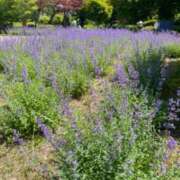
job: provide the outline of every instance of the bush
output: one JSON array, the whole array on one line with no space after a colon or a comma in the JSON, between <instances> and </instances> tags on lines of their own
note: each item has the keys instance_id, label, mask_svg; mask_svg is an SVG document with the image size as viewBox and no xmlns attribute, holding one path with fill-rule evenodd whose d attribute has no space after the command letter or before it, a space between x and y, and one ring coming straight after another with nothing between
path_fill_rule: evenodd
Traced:
<instances>
[{"instance_id":1,"label":"bush","mask_svg":"<svg viewBox=\"0 0 180 180\"><path fill-rule=\"evenodd\" d=\"M78 98L85 94L89 86L89 79L86 73L81 70L75 69L71 71L68 71L63 69L62 71L60 70L57 76L57 79L59 86L65 95L69 95L74 98Z\"/></svg>"},{"instance_id":2,"label":"bush","mask_svg":"<svg viewBox=\"0 0 180 180\"><path fill-rule=\"evenodd\" d=\"M180 25L180 13L178 13L177 15L176 13L175 20L175 25Z\"/></svg>"},{"instance_id":3,"label":"bush","mask_svg":"<svg viewBox=\"0 0 180 180\"><path fill-rule=\"evenodd\" d=\"M180 32L180 25L175 25L174 28L175 31Z\"/></svg>"},{"instance_id":4,"label":"bush","mask_svg":"<svg viewBox=\"0 0 180 180\"><path fill-rule=\"evenodd\" d=\"M148 47L144 50L140 50L139 48L141 47L139 47L135 50L134 55L131 60L135 68L138 71L139 75L140 83L142 89L145 90L152 95L157 95L155 94L159 92L159 86L161 79L161 67L163 63L164 55L161 49L155 49L151 47Z\"/></svg>"},{"instance_id":5,"label":"bush","mask_svg":"<svg viewBox=\"0 0 180 180\"><path fill-rule=\"evenodd\" d=\"M0 65L1 69L6 75L9 80L11 79L12 80L22 81L22 73L23 69L26 69L29 80L37 78L36 77L36 73L34 65L34 62L31 56L30 56L25 53L21 53L23 52L19 51L18 54L15 59L9 58L12 56L12 52L9 52L8 55L6 51L4 54L4 52L0 54Z\"/></svg>"},{"instance_id":6,"label":"bush","mask_svg":"<svg viewBox=\"0 0 180 180\"><path fill-rule=\"evenodd\" d=\"M136 25L127 25L119 23L116 23L112 25L112 28L119 29L127 29L133 31L137 31L141 29Z\"/></svg>"},{"instance_id":7,"label":"bush","mask_svg":"<svg viewBox=\"0 0 180 180\"><path fill-rule=\"evenodd\" d=\"M63 16L60 14L56 14L53 19L52 24L58 25L62 23L63 19Z\"/></svg>"},{"instance_id":8,"label":"bush","mask_svg":"<svg viewBox=\"0 0 180 180\"><path fill-rule=\"evenodd\" d=\"M50 127L55 128L57 123L59 120L57 109L58 99L56 94L51 88L45 87L39 82L34 81L28 84L20 82L12 83L6 86L4 91L7 97L6 102L7 100L7 105L1 109L0 117L0 126L1 128L0 133L5 134L7 138L12 132L15 128L21 135L25 137L29 137L37 133L37 129L35 125L35 119L37 116L43 118L45 124Z\"/></svg>"},{"instance_id":9,"label":"bush","mask_svg":"<svg viewBox=\"0 0 180 180\"><path fill-rule=\"evenodd\" d=\"M50 19L50 17L46 15L42 15L41 17L40 15L39 22L42 24L48 24Z\"/></svg>"},{"instance_id":10,"label":"bush","mask_svg":"<svg viewBox=\"0 0 180 180\"><path fill-rule=\"evenodd\" d=\"M154 26L146 26L141 29L149 31L154 31L154 29L155 31Z\"/></svg>"},{"instance_id":11,"label":"bush","mask_svg":"<svg viewBox=\"0 0 180 180\"><path fill-rule=\"evenodd\" d=\"M171 44L167 46L166 46L164 50L165 51L165 55L168 57L173 58L180 58L180 44Z\"/></svg>"},{"instance_id":12,"label":"bush","mask_svg":"<svg viewBox=\"0 0 180 180\"><path fill-rule=\"evenodd\" d=\"M87 23L85 22L89 20L92 21L97 25L103 24L107 22L111 16L112 12L112 6L109 5L106 0L99 1L97 0L90 0L86 2L84 6L78 13L78 17L80 20L80 24L83 25Z\"/></svg>"},{"instance_id":13,"label":"bush","mask_svg":"<svg viewBox=\"0 0 180 180\"><path fill-rule=\"evenodd\" d=\"M27 25L29 27L35 27L35 23L31 22L28 22Z\"/></svg>"},{"instance_id":14,"label":"bush","mask_svg":"<svg viewBox=\"0 0 180 180\"><path fill-rule=\"evenodd\" d=\"M123 90L118 88L114 88L107 92L106 97L101 106L100 111L93 115L87 115L87 121L85 129L81 129L82 125L79 121L70 120L63 137L61 142L67 142L61 146L57 154L57 160L59 168L59 174L62 179L125 179L129 176L129 179L143 179L155 177L162 155L159 153L161 149L161 142L159 138L156 139L153 134L153 128L151 124L152 118L148 115L151 110L149 108L143 98L138 99L128 90Z\"/></svg>"},{"instance_id":15,"label":"bush","mask_svg":"<svg viewBox=\"0 0 180 180\"><path fill-rule=\"evenodd\" d=\"M92 29L97 27L97 25L92 21L87 20L85 26L84 24L84 28L88 29Z\"/></svg>"},{"instance_id":16,"label":"bush","mask_svg":"<svg viewBox=\"0 0 180 180\"><path fill-rule=\"evenodd\" d=\"M158 21L155 19L151 19L143 22L143 26L153 26L154 28L154 24Z\"/></svg>"}]
</instances>

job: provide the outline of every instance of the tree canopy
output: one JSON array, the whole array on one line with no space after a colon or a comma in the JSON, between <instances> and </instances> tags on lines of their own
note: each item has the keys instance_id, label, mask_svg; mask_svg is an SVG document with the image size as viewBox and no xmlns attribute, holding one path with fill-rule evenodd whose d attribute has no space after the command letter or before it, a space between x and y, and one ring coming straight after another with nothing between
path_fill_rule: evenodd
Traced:
<instances>
[{"instance_id":1,"label":"tree canopy","mask_svg":"<svg viewBox=\"0 0 180 180\"><path fill-rule=\"evenodd\" d=\"M0 0L0 25L8 24L16 21L21 22L25 24L29 21L37 21L40 14L49 16L49 23L52 23L55 16L58 12L63 12L66 17L69 12L76 12L75 17L79 19L82 26L87 22L92 20L96 25L105 24L112 24L118 22L124 24L134 24L141 20L145 20L154 18L159 19L166 19L171 20L175 18L180 11L180 0Z\"/></svg>"}]
</instances>

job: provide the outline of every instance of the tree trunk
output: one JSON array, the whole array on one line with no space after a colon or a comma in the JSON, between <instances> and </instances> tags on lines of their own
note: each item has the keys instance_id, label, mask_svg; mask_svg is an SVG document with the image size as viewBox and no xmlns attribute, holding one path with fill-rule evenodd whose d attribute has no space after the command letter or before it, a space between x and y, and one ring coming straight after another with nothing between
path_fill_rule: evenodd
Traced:
<instances>
[{"instance_id":1,"label":"tree trunk","mask_svg":"<svg viewBox=\"0 0 180 180\"><path fill-rule=\"evenodd\" d=\"M53 11L52 15L50 17L49 24L52 24L54 18L57 12L55 11Z\"/></svg>"},{"instance_id":2,"label":"tree trunk","mask_svg":"<svg viewBox=\"0 0 180 180\"><path fill-rule=\"evenodd\" d=\"M63 22L62 23L63 27L67 27L70 26L70 13L65 11L64 14Z\"/></svg>"},{"instance_id":3,"label":"tree trunk","mask_svg":"<svg viewBox=\"0 0 180 180\"><path fill-rule=\"evenodd\" d=\"M34 16L34 18L35 28L36 28L38 24L41 11L42 10L38 9Z\"/></svg>"}]
</instances>

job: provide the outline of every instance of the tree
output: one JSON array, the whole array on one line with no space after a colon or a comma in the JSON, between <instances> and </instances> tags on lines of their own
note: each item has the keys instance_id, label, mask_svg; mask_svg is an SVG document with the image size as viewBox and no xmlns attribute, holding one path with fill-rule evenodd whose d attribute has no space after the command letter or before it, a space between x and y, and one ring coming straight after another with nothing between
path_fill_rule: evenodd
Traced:
<instances>
[{"instance_id":1,"label":"tree","mask_svg":"<svg viewBox=\"0 0 180 180\"><path fill-rule=\"evenodd\" d=\"M70 13L79 9L80 9L83 3L83 0L38 0L37 2L38 6L41 11L45 8L48 7L52 8L52 17L50 19L51 21L57 12L62 12L64 13L63 26L65 26L65 27L70 25L70 22L69 17Z\"/></svg>"},{"instance_id":2,"label":"tree","mask_svg":"<svg viewBox=\"0 0 180 180\"><path fill-rule=\"evenodd\" d=\"M86 0L83 7L78 13L78 18L79 16L81 26L85 26L84 25L87 19L88 20L93 21L97 24L96 25L107 23L110 17L111 17L112 11L112 7L109 1L110 0L100 0L102 1L96 0Z\"/></svg>"},{"instance_id":3,"label":"tree","mask_svg":"<svg viewBox=\"0 0 180 180\"><path fill-rule=\"evenodd\" d=\"M0 33L2 32L7 33L8 26L13 22L15 18L14 13L15 13L14 8L14 0L0 0Z\"/></svg>"},{"instance_id":4,"label":"tree","mask_svg":"<svg viewBox=\"0 0 180 180\"><path fill-rule=\"evenodd\" d=\"M179 11L180 11L180 1L178 0L110 0L113 7L113 11L111 20L114 21L119 20L124 23L135 23L140 20L145 20L148 18L150 18L156 15L158 16L160 20L163 19L173 19L175 14Z\"/></svg>"},{"instance_id":5,"label":"tree","mask_svg":"<svg viewBox=\"0 0 180 180\"><path fill-rule=\"evenodd\" d=\"M140 20L148 19L146 18L149 17L153 16L156 12L156 10L155 1L151 0L110 0L112 4L113 7L112 20L113 21L119 20L123 23L129 23L127 24L135 23Z\"/></svg>"},{"instance_id":6,"label":"tree","mask_svg":"<svg viewBox=\"0 0 180 180\"><path fill-rule=\"evenodd\" d=\"M180 1L178 0L157 0L156 2L157 8L158 6L158 11L159 19L173 19L175 15L178 12L176 11L180 11Z\"/></svg>"},{"instance_id":7,"label":"tree","mask_svg":"<svg viewBox=\"0 0 180 180\"><path fill-rule=\"evenodd\" d=\"M82 6L83 2L83 0L55 0L56 2L56 6L59 12L60 11L64 13L64 16L63 23L62 23L64 27L66 27L70 25L70 14L71 12L79 10Z\"/></svg>"},{"instance_id":8,"label":"tree","mask_svg":"<svg viewBox=\"0 0 180 180\"><path fill-rule=\"evenodd\" d=\"M15 0L15 2L16 16L19 22L20 20L25 27L29 19L30 20L36 21L37 16L36 18L38 8L36 2L36 0Z\"/></svg>"}]
</instances>

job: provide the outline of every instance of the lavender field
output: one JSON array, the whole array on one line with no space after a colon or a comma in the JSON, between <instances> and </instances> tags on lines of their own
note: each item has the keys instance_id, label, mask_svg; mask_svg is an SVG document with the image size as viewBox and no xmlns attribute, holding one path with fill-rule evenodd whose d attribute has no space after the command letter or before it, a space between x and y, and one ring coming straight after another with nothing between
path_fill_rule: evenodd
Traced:
<instances>
[{"instance_id":1,"label":"lavender field","mask_svg":"<svg viewBox=\"0 0 180 180\"><path fill-rule=\"evenodd\" d=\"M180 178L179 164L180 166L179 145L180 123L180 34L165 32L157 33L149 31L132 32L127 30L103 29L88 30L75 28L57 28L35 29L27 28L22 31L22 35L5 37L0 37L0 179L6 180L17 179L32 179L93 180L175 180Z\"/></svg>"}]
</instances>

